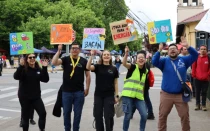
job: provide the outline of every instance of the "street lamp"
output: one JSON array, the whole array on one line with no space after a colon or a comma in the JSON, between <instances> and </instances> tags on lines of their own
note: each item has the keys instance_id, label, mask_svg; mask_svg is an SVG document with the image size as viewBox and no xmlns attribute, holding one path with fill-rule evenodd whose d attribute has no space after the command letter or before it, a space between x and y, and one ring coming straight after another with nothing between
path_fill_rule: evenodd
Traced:
<instances>
[{"instance_id":1,"label":"street lamp","mask_svg":"<svg viewBox=\"0 0 210 131\"><path fill-rule=\"evenodd\" d=\"M137 12L142 13L151 21L153 20L147 16L144 12L140 11Z\"/></svg>"}]
</instances>

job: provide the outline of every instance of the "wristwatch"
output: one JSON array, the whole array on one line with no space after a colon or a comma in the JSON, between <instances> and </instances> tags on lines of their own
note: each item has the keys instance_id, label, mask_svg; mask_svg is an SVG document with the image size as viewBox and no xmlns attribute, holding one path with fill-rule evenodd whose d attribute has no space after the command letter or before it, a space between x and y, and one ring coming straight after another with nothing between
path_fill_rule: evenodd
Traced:
<instances>
[{"instance_id":1,"label":"wristwatch","mask_svg":"<svg viewBox=\"0 0 210 131\"><path fill-rule=\"evenodd\" d=\"M119 98L119 95L114 96L117 98Z\"/></svg>"}]
</instances>

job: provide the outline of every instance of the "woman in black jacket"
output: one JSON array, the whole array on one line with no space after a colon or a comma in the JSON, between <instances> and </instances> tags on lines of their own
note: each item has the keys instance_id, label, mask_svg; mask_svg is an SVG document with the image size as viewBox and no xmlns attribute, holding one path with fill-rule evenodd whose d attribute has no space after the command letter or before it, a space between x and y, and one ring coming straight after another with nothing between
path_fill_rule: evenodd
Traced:
<instances>
[{"instance_id":1,"label":"woman in black jacket","mask_svg":"<svg viewBox=\"0 0 210 131\"><path fill-rule=\"evenodd\" d=\"M25 59L21 58L20 61L20 66L19 66L14 74L14 78L15 80L19 80L19 86L18 95L22 110L23 124L23 131L28 131L29 127L29 119L31 107L35 109L39 116L39 120L38 124L40 129L40 131L44 131L45 130L46 116L46 112L44 104L41 98L41 96L40 81L45 83L49 81L49 76L47 71L48 61L46 60L45 59L42 63L42 67L41 69L38 63L35 59L35 54L28 54L30 55L26 55Z\"/></svg>"}]
</instances>

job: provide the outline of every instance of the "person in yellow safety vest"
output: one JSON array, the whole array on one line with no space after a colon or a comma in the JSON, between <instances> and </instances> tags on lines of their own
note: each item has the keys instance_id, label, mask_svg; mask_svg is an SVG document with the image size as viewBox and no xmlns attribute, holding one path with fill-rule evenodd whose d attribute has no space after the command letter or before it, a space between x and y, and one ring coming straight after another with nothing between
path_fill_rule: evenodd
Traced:
<instances>
[{"instance_id":1,"label":"person in yellow safety vest","mask_svg":"<svg viewBox=\"0 0 210 131\"><path fill-rule=\"evenodd\" d=\"M147 74L148 76L148 71L145 65L146 61L146 56L145 51L139 51L137 55L136 64L127 63L127 59L129 51L129 49L126 45L125 50L125 54L123 60L123 66L124 66L128 69L127 76L130 76L126 78L124 82L124 87L122 93L123 112L125 113L124 117L123 126L123 131L128 131L130 120L132 117L132 112L133 106L136 106L136 108L139 112L141 116L140 125L140 131L145 131L146 124L147 118L147 112L145 103L144 98L144 90L146 79L148 79Z\"/></svg>"}]
</instances>

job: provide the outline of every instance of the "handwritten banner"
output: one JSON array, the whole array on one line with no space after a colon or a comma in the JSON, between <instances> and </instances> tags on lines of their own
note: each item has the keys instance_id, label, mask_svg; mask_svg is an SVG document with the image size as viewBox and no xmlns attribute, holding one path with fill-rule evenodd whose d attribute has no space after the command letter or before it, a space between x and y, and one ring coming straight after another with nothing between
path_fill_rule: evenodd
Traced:
<instances>
[{"instance_id":1,"label":"handwritten banner","mask_svg":"<svg viewBox=\"0 0 210 131\"><path fill-rule=\"evenodd\" d=\"M70 44L74 41L75 37L75 35L72 24L52 24L51 26L51 30L50 43L53 44Z\"/></svg>"},{"instance_id":2,"label":"handwritten banner","mask_svg":"<svg viewBox=\"0 0 210 131\"><path fill-rule=\"evenodd\" d=\"M129 19L127 19L125 20L118 21L116 22L110 23L110 27L112 35L113 40L115 45L120 44L127 42L128 42L132 41L137 40L138 36L138 33L135 27L134 26L133 20Z\"/></svg>"},{"instance_id":3,"label":"handwritten banner","mask_svg":"<svg viewBox=\"0 0 210 131\"><path fill-rule=\"evenodd\" d=\"M148 31L149 38L149 42L150 44L154 44L164 42L168 42L173 41L172 34L171 24L170 19L168 20L156 21L147 23Z\"/></svg>"},{"instance_id":4,"label":"handwritten banner","mask_svg":"<svg viewBox=\"0 0 210 131\"><path fill-rule=\"evenodd\" d=\"M104 50L105 40L105 28L85 28L84 31L83 38L82 49L87 50Z\"/></svg>"},{"instance_id":5,"label":"handwritten banner","mask_svg":"<svg viewBox=\"0 0 210 131\"><path fill-rule=\"evenodd\" d=\"M12 55L27 54L34 53L33 40L33 36L32 32L20 32L18 33L10 33L10 54Z\"/></svg>"}]
</instances>

